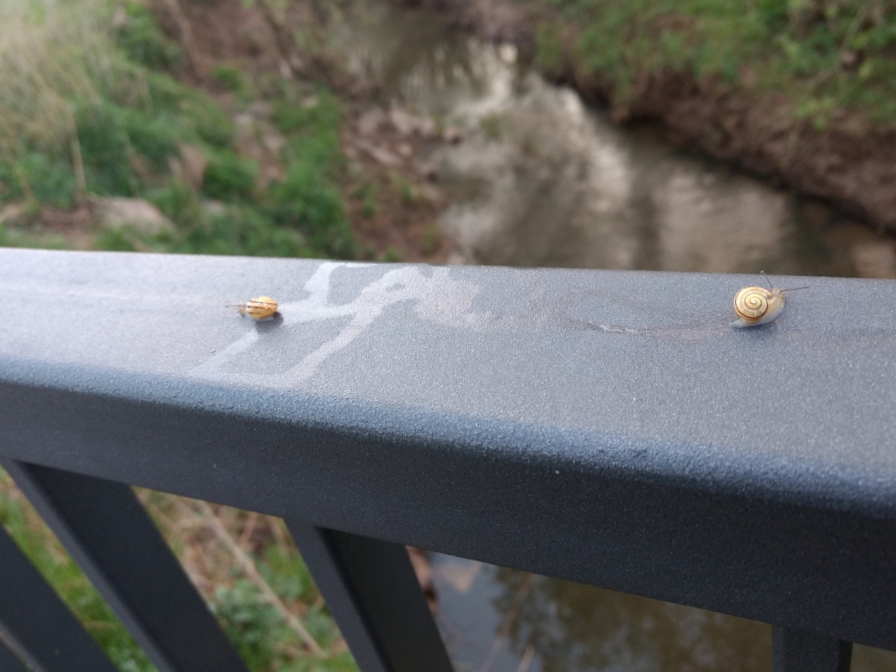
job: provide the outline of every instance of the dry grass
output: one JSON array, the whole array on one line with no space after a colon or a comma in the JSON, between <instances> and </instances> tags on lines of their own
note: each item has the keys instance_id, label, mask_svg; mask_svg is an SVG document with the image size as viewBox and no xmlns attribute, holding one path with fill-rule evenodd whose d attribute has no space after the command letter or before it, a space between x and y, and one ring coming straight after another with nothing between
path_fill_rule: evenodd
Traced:
<instances>
[{"instance_id":1,"label":"dry grass","mask_svg":"<svg viewBox=\"0 0 896 672\"><path fill-rule=\"evenodd\" d=\"M31 149L67 153L83 187L83 172L74 113L78 105L96 103L101 97L132 98L139 97L144 86L135 70L128 67L113 45L114 17L111 3L106 0L0 0L0 105L0 158L13 162Z\"/></svg>"}]
</instances>

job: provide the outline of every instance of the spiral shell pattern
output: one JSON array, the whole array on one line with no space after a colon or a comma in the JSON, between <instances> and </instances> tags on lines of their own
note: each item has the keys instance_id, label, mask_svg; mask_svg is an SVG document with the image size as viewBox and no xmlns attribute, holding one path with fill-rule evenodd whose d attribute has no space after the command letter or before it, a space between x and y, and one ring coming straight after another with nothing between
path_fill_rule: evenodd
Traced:
<instances>
[{"instance_id":1,"label":"spiral shell pattern","mask_svg":"<svg viewBox=\"0 0 896 672\"><path fill-rule=\"evenodd\" d=\"M751 286L740 290L734 297L734 309L739 318L732 326L749 326L767 323L774 319L780 313L784 306L784 291L776 288L770 290L756 286Z\"/></svg>"}]
</instances>

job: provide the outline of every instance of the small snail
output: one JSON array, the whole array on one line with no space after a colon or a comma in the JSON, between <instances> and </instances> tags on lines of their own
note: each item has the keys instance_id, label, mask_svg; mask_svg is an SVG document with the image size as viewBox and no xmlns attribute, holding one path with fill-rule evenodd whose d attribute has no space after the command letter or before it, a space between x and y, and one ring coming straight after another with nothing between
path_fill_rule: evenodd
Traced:
<instances>
[{"instance_id":1,"label":"small snail","mask_svg":"<svg viewBox=\"0 0 896 672\"><path fill-rule=\"evenodd\" d=\"M240 304L229 304L227 306L238 307L240 315L247 315L257 321L263 321L272 319L278 308L278 302L269 296L260 296Z\"/></svg>"},{"instance_id":2,"label":"small snail","mask_svg":"<svg viewBox=\"0 0 896 672\"><path fill-rule=\"evenodd\" d=\"M765 324L774 320L784 308L786 292L799 290L808 288L803 287L784 289L773 287L766 277L770 289L756 286L746 287L737 292L734 298L734 309L739 319L731 323L731 327L740 328Z\"/></svg>"}]
</instances>

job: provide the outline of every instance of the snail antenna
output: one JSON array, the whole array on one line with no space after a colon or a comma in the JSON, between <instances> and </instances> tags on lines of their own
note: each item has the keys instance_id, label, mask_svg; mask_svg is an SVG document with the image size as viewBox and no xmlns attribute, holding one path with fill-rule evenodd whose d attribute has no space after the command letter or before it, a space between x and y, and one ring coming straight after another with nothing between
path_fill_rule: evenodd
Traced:
<instances>
[{"instance_id":1,"label":"snail antenna","mask_svg":"<svg viewBox=\"0 0 896 672\"><path fill-rule=\"evenodd\" d=\"M791 288L781 288L780 291L785 292L795 291L807 289L811 286L801 286L803 287ZM768 283L770 289L774 290L775 288L763 270L759 273L766 279L767 285Z\"/></svg>"}]
</instances>

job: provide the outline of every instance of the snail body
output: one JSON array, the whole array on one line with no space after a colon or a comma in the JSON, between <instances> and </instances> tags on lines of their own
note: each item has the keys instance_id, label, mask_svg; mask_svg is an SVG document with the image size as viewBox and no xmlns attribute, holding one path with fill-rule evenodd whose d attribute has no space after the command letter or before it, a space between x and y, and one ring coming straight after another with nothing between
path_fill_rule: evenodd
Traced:
<instances>
[{"instance_id":1,"label":"snail body","mask_svg":"<svg viewBox=\"0 0 896 672\"><path fill-rule=\"evenodd\" d=\"M268 296L260 296L249 300L241 304L235 304L241 315L247 315L254 320L259 321L263 321L271 319L277 311L279 305L277 301Z\"/></svg>"},{"instance_id":2,"label":"snail body","mask_svg":"<svg viewBox=\"0 0 896 672\"><path fill-rule=\"evenodd\" d=\"M768 289L756 286L749 286L738 291L734 298L734 309L738 319L731 323L731 327L740 328L765 324L776 319L784 308L786 290L775 288Z\"/></svg>"}]
</instances>

